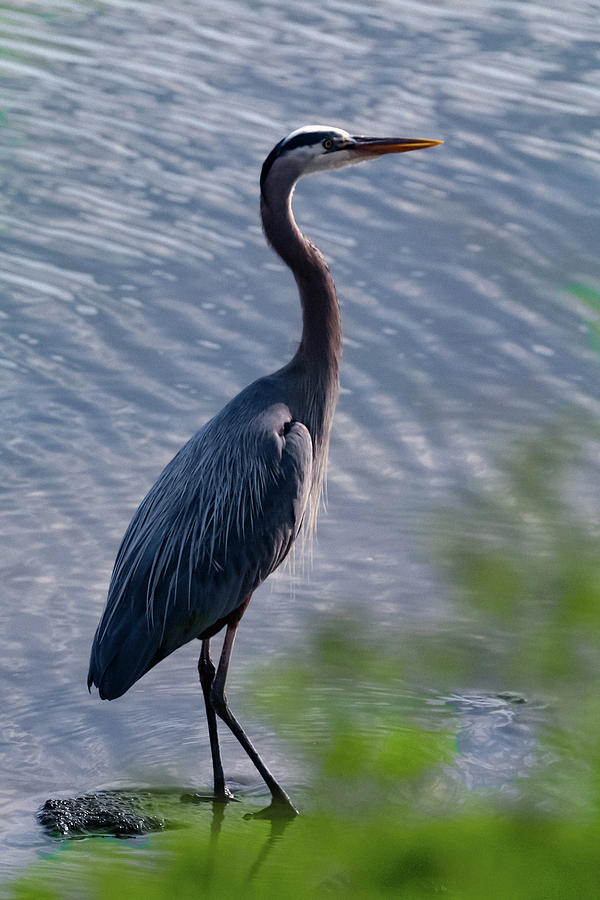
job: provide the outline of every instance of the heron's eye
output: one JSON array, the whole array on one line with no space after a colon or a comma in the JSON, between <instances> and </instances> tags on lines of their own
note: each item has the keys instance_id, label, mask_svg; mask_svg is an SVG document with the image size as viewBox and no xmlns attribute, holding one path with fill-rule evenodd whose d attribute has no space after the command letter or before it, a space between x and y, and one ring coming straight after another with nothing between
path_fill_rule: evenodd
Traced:
<instances>
[{"instance_id":1,"label":"heron's eye","mask_svg":"<svg viewBox=\"0 0 600 900\"><path fill-rule=\"evenodd\" d=\"M333 140L329 138L323 140L322 145L323 146L325 150L330 150L333 148L334 144Z\"/></svg>"}]
</instances>

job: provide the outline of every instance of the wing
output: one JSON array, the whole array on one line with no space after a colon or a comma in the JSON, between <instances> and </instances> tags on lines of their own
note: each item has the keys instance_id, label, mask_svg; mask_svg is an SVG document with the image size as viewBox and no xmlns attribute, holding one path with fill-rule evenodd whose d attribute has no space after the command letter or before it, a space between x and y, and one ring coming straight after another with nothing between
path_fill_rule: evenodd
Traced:
<instances>
[{"instance_id":1,"label":"wing","mask_svg":"<svg viewBox=\"0 0 600 900\"><path fill-rule=\"evenodd\" d=\"M306 426L293 420L287 405L278 402L249 417L243 403L232 403L193 437L166 468L140 506L125 535L115 563L106 606L92 645L88 685L97 684L102 698L112 699L121 695L150 668L188 640L216 633L247 597L285 558L301 527L310 491L312 462L312 441Z\"/></svg>"}]
</instances>

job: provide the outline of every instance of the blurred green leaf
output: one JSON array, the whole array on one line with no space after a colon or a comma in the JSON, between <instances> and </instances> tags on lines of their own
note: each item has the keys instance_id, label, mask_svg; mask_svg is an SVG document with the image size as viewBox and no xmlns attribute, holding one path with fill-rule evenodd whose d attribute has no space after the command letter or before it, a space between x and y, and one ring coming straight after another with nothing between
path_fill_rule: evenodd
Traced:
<instances>
[{"instance_id":1,"label":"blurred green leaf","mask_svg":"<svg viewBox=\"0 0 600 900\"><path fill-rule=\"evenodd\" d=\"M600 293L587 285L577 283L565 285L564 290L584 303L593 313L600 314ZM590 340L592 347L596 352L600 352L600 324L596 321L590 321L586 319Z\"/></svg>"},{"instance_id":2,"label":"blurred green leaf","mask_svg":"<svg viewBox=\"0 0 600 900\"><path fill-rule=\"evenodd\" d=\"M573 283L565 286L563 289L585 303L589 308L596 312L600 313L600 293L587 285L579 283Z\"/></svg>"}]
</instances>

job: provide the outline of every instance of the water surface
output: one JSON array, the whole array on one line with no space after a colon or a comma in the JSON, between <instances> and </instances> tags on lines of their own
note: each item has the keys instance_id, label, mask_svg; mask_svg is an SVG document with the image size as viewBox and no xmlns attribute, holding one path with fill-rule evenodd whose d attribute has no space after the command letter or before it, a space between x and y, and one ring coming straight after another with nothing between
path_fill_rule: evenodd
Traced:
<instances>
[{"instance_id":1,"label":"water surface","mask_svg":"<svg viewBox=\"0 0 600 900\"><path fill-rule=\"evenodd\" d=\"M598 207L600 77L597 64L598 10L594 3L474 2L454 4L379 0L369 6L347 0L301 9L293 3L53 2L4 6L0 14L3 206L0 251L0 333L2 536L1 710L2 873L21 867L50 845L32 817L45 798L129 784L209 786L210 761L195 670L198 647L189 644L147 676L116 704L102 704L84 690L88 654L119 540L139 500L177 448L240 387L289 359L299 336L299 312L292 279L263 241L258 219L258 177L262 159L280 137L306 122L330 122L356 132L445 139L443 147L301 182L294 202L297 219L326 255L339 288L345 336L342 391L332 440L328 510L322 517L310 579L280 574L257 592L240 630L228 693L266 758L300 804L311 794L302 763L267 723L243 716L242 684L256 662L298 651L321 611L338 615L361 606L375 625L420 630L453 628L445 593L426 555L426 518L461 485L488 484L511 441L569 409L600 413L599 356L592 339L593 313L572 296L574 283L600 290ZM485 741L475 742L473 770L463 780L499 790L522 770L530 736L515 726L513 739L494 744L494 766L486 766ZM225 739L226 771L248 796L264 792L237 746ZM432 721L447 704L431 703Z\"/></svg>"}]
</instances>

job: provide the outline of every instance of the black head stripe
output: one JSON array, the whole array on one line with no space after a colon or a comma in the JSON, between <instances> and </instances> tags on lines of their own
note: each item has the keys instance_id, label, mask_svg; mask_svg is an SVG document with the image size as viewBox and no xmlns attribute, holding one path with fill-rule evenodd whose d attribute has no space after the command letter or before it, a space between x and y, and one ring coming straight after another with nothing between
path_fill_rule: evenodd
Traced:
<instances>
[{"instance_id":1,"label":"black head stripe","mask_svg":"<svg viewBox=\"0 0 600 900\"><path fill-rule=\"evenodd\" d=\"M261 192L262 190L266 179L273 163L281 155L283 143L284 145L286 139L283 139L274 147L264 161L261 172L260 183Z\"/></svg>"},{"instance_id":2,"label":"black head stripe","mask_svg":"<svg viewBox=\"0 0 600 900\"><path fill-rule=\"evenodd\" d=\"M265 160L262 167L260 182L261 191L272 166L276 159L285 153L303 146L313 146L329 136L329 133L324 131L311 131L299 133L291 138L284 138L274 147Z\"/></svg>"},{"instance_id":3,"label":"black head stripe","mask_svg":"<svg viewBox=\"0 0 600 900\"><path fill-rule=\"evenodd\" d=\"M304 146L311 146L321 141L329 136L329 132L319 131L300 132L291 138L285 138L279 145L282 153Z\"/></svg>"}]
</instances>

